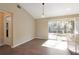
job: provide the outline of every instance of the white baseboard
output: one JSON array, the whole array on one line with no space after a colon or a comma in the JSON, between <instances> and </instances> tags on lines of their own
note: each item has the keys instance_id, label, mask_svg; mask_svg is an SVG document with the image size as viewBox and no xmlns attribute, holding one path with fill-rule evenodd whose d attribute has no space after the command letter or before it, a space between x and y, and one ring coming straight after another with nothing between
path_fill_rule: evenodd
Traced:
<instances>
[{"instance_id":1,"label":"white baseboard","mask_svg":"<svg viewBox=\"0 0 79 59\"><path fill-rule=\"evenodd\" d=\"M34 38L42 39L46 39L47 40L49 38L46 38L36 37Z\"/></svg>"},{"instance_id":2,"label":"white baseboard","mask_svg":"<svg viewBox=\"0 0 79 59\"><path fill-rule=\"evenodd\" d=\"M33 37L32 40L36 38L34 37Z\"/></svg>"},{"instance_id":3,"label":"white baseboard","mask_svg":"<svg viewBox=\"0 0 79 59\"><path fill-rule=\"evenodd\" d=\"M11 46L11 48L14 48L20 45L32 40L33 39L26 41L25 41L16 45Z\"/></svg>"},{"instance_id":4,"label":"white baseboard","mask_svg":"<svg viewBox=\"0 0 79 59\"><path fill-rule=\"evenodd\" d=\"M11 46L11 48L14 48L20 45L25 43L34 39L33 37L31 40L27 40L18 44ZM37 37L34 38L42 39L43 38Z\"/></svg>"},{"instance_id":5,"label":"white baseboard","mask_svg":"<svg viewBox=\"0 0 79 59\"><path fill-rule=\"evenodd\" d=\"M5 44L0 44L0 46L3 46Z\"/></svg>"}]
</instances>

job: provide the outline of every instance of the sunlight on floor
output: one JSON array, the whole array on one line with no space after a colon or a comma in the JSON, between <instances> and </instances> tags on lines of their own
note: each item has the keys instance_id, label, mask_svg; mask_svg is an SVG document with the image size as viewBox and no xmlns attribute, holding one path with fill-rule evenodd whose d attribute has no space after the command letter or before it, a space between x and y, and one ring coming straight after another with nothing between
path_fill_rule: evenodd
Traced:
<instances>
[{"instance_id":1,"label":"sunlight on floor","mask_svg":"<svg viewBox=\"0 0 79 59\"><path fill-rule=\"evenodd\" d=\"M53 48L61 50L66 50L67 48L67 42L66 41L62 41L52 40L48 40L43 44L41 45L45 47Z\"/></svg>"},{"instance_id":2,"label":"sunlight on floor","mask_svg":"<svg viewBox=\"0 0 79 59\"><path fill-rule=\"evenodd\" d=\"M48 33L48 39L59 40L67 40L66 36L58 34Z\"/></svg>"},{"instance_id":3,"label":"sunlight on floor","mask_svg":"<svg viewBox=\"0 0 79 59\"><path fill-rule=\"evenodd\" d=\"M58 40L57 39L57 35L56 34L48 33L48 39Z\"/></svg>"}]
</instances>

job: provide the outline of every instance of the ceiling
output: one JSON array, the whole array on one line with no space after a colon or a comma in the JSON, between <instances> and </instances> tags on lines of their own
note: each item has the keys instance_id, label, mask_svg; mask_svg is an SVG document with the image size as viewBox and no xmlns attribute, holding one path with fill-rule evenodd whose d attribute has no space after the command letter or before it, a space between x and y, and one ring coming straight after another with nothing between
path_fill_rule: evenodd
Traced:
<instances>
[{"instance_id":1,"label":"ceiling","mask_svg":"<svg viewBox=\"0 0 79 59\"><path fill-rule=\"evenodd\" d=\"M49 17L60 16L65 15L78 14L79 12L79 3L45 3L44 7L45 11L44 9L45 16L43 17ZM42 11L43 13L42 8L42 3L24 3L20 4L24 9L32 15L35 19L42 18Z\"/></svg>"}]
</instances>

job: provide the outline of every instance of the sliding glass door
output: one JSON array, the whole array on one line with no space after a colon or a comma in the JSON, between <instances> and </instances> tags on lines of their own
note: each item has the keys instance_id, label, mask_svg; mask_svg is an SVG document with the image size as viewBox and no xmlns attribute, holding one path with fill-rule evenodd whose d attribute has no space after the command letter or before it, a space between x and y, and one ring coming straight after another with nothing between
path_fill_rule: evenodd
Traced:
<instances>
[{"instance_id":1,"label":"sliding glass door","mask_svg":"<svg viewBox=\"0 0 79 59\"><path fill-rule=\"evenodd\" d=\"M72 34L74 31L74 21L70 20L72 21L63 21L59 20L61 21L52 21L48 23L48 28L49 32L48 36L49 34L48 39L56 39L57 40L58 35L59 37L69 33L70 34Z\"/></svg>"}]
</instances>

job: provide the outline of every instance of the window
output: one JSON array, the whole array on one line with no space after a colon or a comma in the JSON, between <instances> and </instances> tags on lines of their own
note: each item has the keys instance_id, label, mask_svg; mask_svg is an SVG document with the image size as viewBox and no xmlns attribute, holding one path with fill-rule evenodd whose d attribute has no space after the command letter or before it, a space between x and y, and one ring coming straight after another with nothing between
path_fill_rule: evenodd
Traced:
<instances>
[{"instance_id":1,"label":"window","mask_svg":"<svg viewBox=\"0 0 79 59\"><path fill-rule=\"evenodd\" d=\"M48 26L49 24L49 33L58 33L62 34L67 33L73 33L74 31L74 21L52 21L54 22L49 22Z\"/></svg>"}]
</instances>

